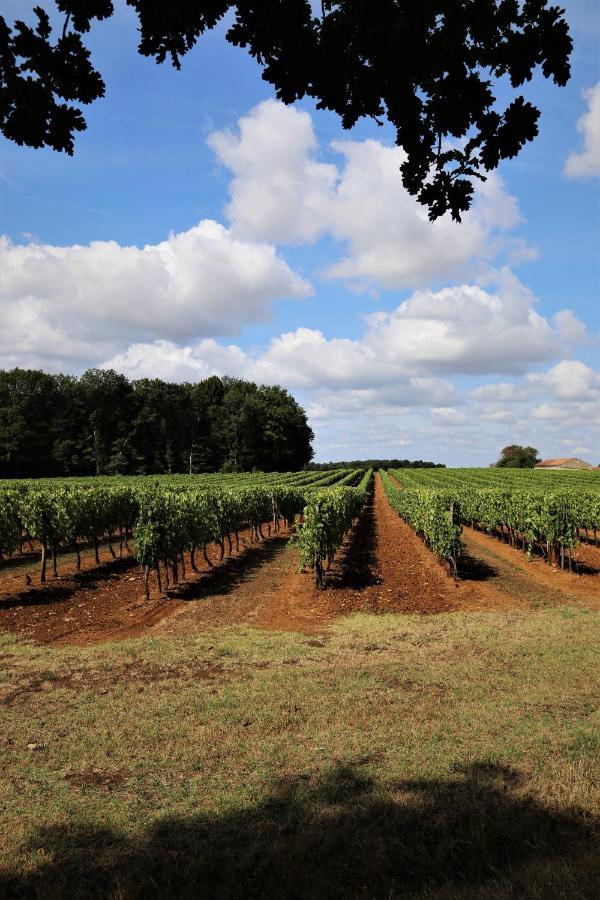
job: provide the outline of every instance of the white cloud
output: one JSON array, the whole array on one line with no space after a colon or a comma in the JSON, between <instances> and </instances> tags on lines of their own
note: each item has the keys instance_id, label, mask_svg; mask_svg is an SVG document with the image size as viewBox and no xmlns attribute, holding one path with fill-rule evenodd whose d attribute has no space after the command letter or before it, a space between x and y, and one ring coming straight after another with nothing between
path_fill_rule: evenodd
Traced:
<instances>
[{"instance_id":1,"label":"white cloud","mask_svg":"<svg viewBox=\"0 0 600 900\"><path fill-rule=\"evenodd\" d=\"M432 281L464 275L472 264L491 260L498 252L498 236L516 225L519 220L516 201L505 193L498 175L493 175L477 189L473 208L459 226L447 216L430 223L427 217L427 209L410 196L402 184L399 168L404 159L403 151L370 140L365 142L337 141L333 148L344 156L345 162L335 197L329 208L331 222L328 229L333 236L347 244L349 251L345 257L326 271L332 277L369 283L373 282L385 288L415 287Z\"/></svg>"},{"instance_id":2,"label":"white cloud","mask_svg":"<svg viewBox=\"0 0 600 900\"><path fill-rule=\"evenodd\" d=\"M431 410L432 415L441 421L445 425L453 427L463 427L468 423L469 419L468 415L452 407L433 407Z\"/></svg>"},{"instance_id":3,"label":"white cloud","mask_svg":"<svg viewBox=\"0 0 600 900\"><path fill-rule=\"evenodd\" d=\"M375 140L333 142L332 149L344 158L339 166L322 162L317 157L319 149L309 114L268 99L239 120L238 132L222 131L213 133L208 140L223 164L234 172L227 211L234 232L246 238L284 242L310 242L326 234L344 243L349 252L325 271L330 277L375 284L387 288L416 287L436 279L463 276L471 266L486 264L502 249L514 250L520 258L532 255L522 241L508 241L504 236L520 222L516 200L505 192L501 179L494 172L476 190L474 205L459 226L448 217L429 223L426 210L404 188L399 170L405 154L399 148L386 146Z\"/></svg>"},{"instance_id":4,"label":"white cloud","mask_svg":"<svg viewBox=\"0 0 600 900\"><path fill-rule=\"evenodd\" d=\"M242 377L247 375L248 358L245 352L237 345L221 345L213 339L205 339L192 346L180 346L170 341L163 340L145 343L136 343L102 363L102 368L112 368L132 379L155 377L174 382L190 381L195 382L216 374Z\"/></svg>"},{"instance_id":5,"label":"white cloud","mask_svg":"<svg viewBox=\"0 0 600 900\"><path fill-rule=\"evenodd\" d=\"M556 399L570 401L590 401L597 400L600 404L600 374L578 360L564 360L544 374L530 374L527 381L535 387L549 391Z\"/></svg>"},{"instance_id":6,"label":"white cloud","mask_svg":"<svg viewBox=\"0 0 600 900\"><path fill-rule=\"evenodd\" d=\"M192 346L182 347L167 341L132 345L128 350L105 361L103 367L117 369L131 378L158 377L176 381L197 380L213 374L227 374L251 379L259 383L280 383L291 389L311 392L320 415L336 416L370 404L373 409L378 405L391 406L441 405L455 403L459 399L453 387L442 379L409 375L401 365L376 367L371 352L358 341L336 339L328 340L318 331L301 328L295 331L273 338L264 351L245 352L237 345L222 345L211 339L204 340Z\"/></svg>"},{"instance_id":7,"label":"white cloud","mask_svg":"<svg viewBox=\"0 0 600 900\"><path fill-rule=\"evenodd\" d=\"M519 221L518 206L495 175L477 189L475 205L460 227L446 218L429 224L425 210L401 187L401 151L374 141L336 141L337 164L322 161L309 114L270 100L239 120L239 131L213 133L209 143L233 173L228 207L229 229L211 219L150 247L122 246L111 240L60 248L32 240L22 247L4 239L0 331L0 364L73 371L92 365L110 366L130 376L196 381L212 374L227 374L290 388L307 409L316 431L318 456L400 455L449 461L492 462L500 447L512 442L530 443L551 457L568 437L577 448L598 446L595 429L600 409L600 374L570 357L574 344L590 343L585 327L568 308L546 318L537 311L537 299L508 268L493 269L497 255L526 258L532 250L509 235ZM307 297L313 288L277 254L277 243L309 243L325 236L337 241L334 260L321 268L327 277L345 280L354 290L411 287L412 296L365 317L361 336L346 338L341 308L340 331L329 337L316 327L294 327L272 337L265 347L246 348L214 339L236 335L248 324L266 320L277 299ZM453 383L455 375L480 380L497 374L516 377L466 391ZM529 369L562 360L544 372Z\"/></svg>"},{"instance_id":8,"label":"white cloud","mask_svg":"<svg viewBox=\"0 0 600 900\"><path fill-rule=\"evenodd\" d=\"M593 87L583 92L589 108L577 122L577 130L582 134L584 146L582 152L572 152L566 160L564 171L566 175L573 178L582 177L591 177L600 175L600 82Z\"/></svg>"},{"instance_id":9,"label":"white cloud","mask_svg":"<svg viewBox=\"0 0 600 900\"><path fill-rule=\"evenodd\" d=\"M226 211L237 233L249 239L270 240L278 243L313 241L324 229L324 208L328 203L337 178L337 167L316 161L317 141L309 114L274 100L268 100L255 107L238 121L239 134L229 130L215 132L209 136L208 142L223 163L235 173L229 188L231 198Z\"/></svg>"},{"instance_id":10,"label":"white cloud","mask_svg":"<svg viewBox=\"0 0 600 900\"><path fill-rule=\"evenodd\" d=\"M0 355L8 364L17 351L21 360L54 360L72 369L73 361L105 357L133 342L157 339L183 341L198 337L238 333L245 324L268 319L273 301L285 297L305 297L312 292L311 286L281 259L272 245L241 240L217 222L205 220L184 233L171 234L164 242L139 248L107 241L61 247L44 244L15 245L5 238L1 238L2 266L1 302L3 325L0 335Z\"/></svg>"},{"instance_id":11,"label":"white cloud","mask_svg":"<svg viewBox=\"0 0 600 900\"><path fill-rule=\"evenodd\" d=\"M548 394L553 398L559 400L587 402L600 401L600 374L580 361L574 360L563 360L545 372L528 374L523 382L513 384L504 382L479 386L470 392L470 396L477 401L500 404L523 403L537 398L544 394Z\"/></svg>"},{"instance_id":12,"label":"white cloud","mask_svg":"<svg viewBox=\"0 0 600 900\"><path fill-rule=\"evenodd\" d=\"M518 403L529 399L530 393L526 385L502 382L498 383L485 384L473 389L470 393L473 399L486 403L495 404Z\"/></svg>"},{"instance_id":13,"label":"white cloud","mask_svg":"<svg viewBox=\"0 0 600 900\"><path fill-rule=\"evenodd\" d=\"M543 419L550 419L555 420L559 418L564 418L568 415L568 411L559 407L554 404L546 403L542 403L532 409L531 414L534 418Z\"/></svg>"},{"instance_id":14,"label":"white cloud","mask_svg":"<svg viewBox=\"0 0 600 900\"><path fill-rule=\"evenodd\" d=\"M504 294L509 277L496 295L468 286L458 289L454 304L447 292L418 292L391 314L377 314L366 319L364 334L358 339L328 338L316 329L300 328L273 338L264 349L245 350L210 339L182 348L171 342L140 344L106 363L132 377L158 375L166 379L185 380L227 373L261 382L277 382L292 390L305 406L317 435L318 458L355 458L364 455L398 456L417 458L486 464L497 458L499 448L515 441L536 446L546 456L561 455L558 446L567 433L578 446L595 446L600 420L600 374L578 360L563 360L544 372L528 373L514 383L484 384L464 394L442 373L472 372L481 368L483 355L489 358L489 367L513 369L516 356L504 352L508 343L520 340L521 364L527 352L537 354L541 346L558 353L559 337L545 319L529 333L530 312L527 293ZM410 327L413 313L426 333L431 321L450 330L441 344L453 348L440 366L416 351ZM430 353L442 352L433 340ZM535 345L536 333L542 333L542 344Z\"/></svg>"},{"instance_id":15,"label":"white cloud","mask_svg":"<svg viewBox=\"0 0 600 900\"><path fill-rule=\"evenodd\" d=\"M295 390L337 390L366 392L388 388L403 396L407 384L410 391L406 402L413 403L426 382L437 382L440 375L463 374L522 373L530 364L556 357L561 350L560 336L550 322L534 311L534 297L509 272L500 272L496 291L492 293L476 285L462 285L437 291L418 291L391 312L378 312L366 317L364 334L356 339L339 337L327 338L320 330L303 327L273 337L265 349L252 352L206 340L182 347L168 340L138 342L116 356L105 358L107 364L132 375L153 372L171 378L205 377L212 372L243 375L261 383L279 382ZM441 407L454 405L452 400L428 398L429 403Z\"/></svg>"},{"instance_id":16,"label":"white cloud","mask_svg":"<svg viewBox=\"0 0 600 900\"><path fill-rule=\"evenodd\" d=\"M570 309L564 309L557 312L554 317L554 321L560 338L564 343L567 349L576 344L589 343L589 337L585 325L579 320L576 317Z\"/></svg>"},{"instance_id":17,"label":"white cloud","mask_svg":"<svg viewBox=\"0 0 600 900\"><path fill-rule=\"evenodd\" d=\"M369 331L366 339L380 360L387 358L402 359L413 371L435 373L460 373L479 374L523 371L533 362L550 359L558 354L559 346L557 336L549 322L533 309L535 299L510 273L504 272L499 276L497 289L493 294L476 285L462 285L446 288L436 292L424 290L415 293L392 313L377 313L369 317Z\"/></svg>"},{"instance_id":18,"label":"white cloud","mask_svg":"<svg viewBox=\"0 0 600 900\"><path fill-rule=\"evenodd\" d=\"M496 438L498 447L515 442L537 447L543 457L550 458L565 455L563 447L569 447L571 452L579 453L594 462L593 453L589 448L600 445L600 374L579 360L563 360L544 372L530 373L514 384L506 383L481 385L468 393L466 410L471 422L484 422L478 440L485 434L488 440Z\"/></svg>"},{"instance_id":19,"label":"white cloud","mask_svg":"<svg viewBox=\"0 0 600 900\"><path fill-rule=\"evenodd\" d=\"M395 365L380 343L381 359L374 358L368 346L369 327L361 340L327 339L319 332L305 328L273 339L264 350L245 351L235 345L223 345L209 338L185 349L167 341L136 346L106 363L131 377L157 376L177 380L195 380L213 374L231 374L260 381L279 382L293 391L307 411L317 436L316 447L319 459L350 458L375 455L433 459L440 461L485 465L497 458L500 447L516 441L538 447L543 456L558 456L566 434L575 446L593 447L600 443L600 374L579 361L565 359L545 372L529 374L514 383L485 384L463 394L446 378L409 374L398 359Z\"/></svg>"}]
</instances>

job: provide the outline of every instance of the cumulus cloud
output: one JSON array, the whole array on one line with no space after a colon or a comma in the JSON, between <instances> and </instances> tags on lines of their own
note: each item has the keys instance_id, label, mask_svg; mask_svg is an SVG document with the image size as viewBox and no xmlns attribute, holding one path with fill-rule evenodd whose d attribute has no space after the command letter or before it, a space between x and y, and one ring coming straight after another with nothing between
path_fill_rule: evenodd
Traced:
<instances>
[{"instance_id":1,"label":"cumulus cloud","mask_svg":"<svg viewBox=\"0 0 600 900\"><path fill-rule=\"evenodd\" d=\"M556 445L566 432L574 435L578 445L595 445L600 406L600 375L578 360L563 360L545 371L526 373L528 365L559 355L562 338L556 320L546 320L533 311L534 298L509 272L500 273L495 293L472 284L435 292L418 291L391 313L378 313L366 318L363 333L358 339L327 337L317 329L301 328L273 337L264 349L246 350L209 339L182 348L171 342L140 344L105 363L135 378L152 374L181 381L225 373L268 383L277 381L293 391L306 408L317 437L316 450L320 459L383 455L486 464L497 458L499 448L515 441L536 446L546 455L561 455ZM496 371L522 375L514 380L484 385L462 393L453 382L453 376L487 374Z\"/></svg>"},{"instance_id":2,"label":"cumulus cloud","mask_svg":"<svg viewBox=\"0 0 600 900\"><path fill-rule=\"evenodd\" d=\"M532 373L527 378L529 384L535 388L540 388L549 392L558 400L591 402L597 400L600 404L600 374L581 362L574 360L564 360L545 373Z\"/></svg>"},{"instance_id":3,"label":"cumulus cloud","mask_svg":"<svg viewBox=\"0 0 600 900\"><path fill-rule=\"evenodd\" d=\"M233 175L227 209L229 228L209 219L150 247L122 246L112 240L58 248L33 239L21 246L2 239L0 363L74 372L92 365L112 367L131 376L197 381L212 374L226 374L289 387L306 407L318 436L316 450L320 458L399 455L448 461L490 462L507 442L531 443L550 456L568 433L578 447L598 445L594 433L600 410L600 375L570 356L575 345L590 342L585 327L567 308L547 318L538 311L536 298L507 267L496 269L498 255L527 256L532 251L510 235L520 219L517 205L495 174L477 189L475 203L461 227L445 219L430 224L425 211L402 187L399 171L403 152L375 141L336 141L331 148L337 162L324 161L308 113L268 100L240 119L237 131L213 133L209 143ZM324 237L337 242L322 274L360 288L412 289L411 296L398 295L394 306L366 315L359 337L328 336L316 327L292 327L253 349L217 339L238 335L246 325L266 320L278 299L308 297L313 287L278 254L277 244L306 244ZM456 384L497 375L506 379L467 391Z\"/></svg>"},{"instance_id":4,"label":"cumulus cloud","mask_svg":"<svg viewBox=\"0 0 600 900\"><path fill-rule=\"evenodd\" d=\"M375 360L370 349L358 341L343 339L326 339L320 331L302 328L295 331L272 338L265 350L245 351L236 345L223 345L209 338L191 346L181 347L166 341L133 345L124 352L105 361L102 366L120 371L132 378L156 376L175 381L196 380L215 374L227 374L251 379L259 383L280 383L296 391L309 391L323 410L327 404L327 415L346 414L354 409L377 405L392 406L442 405L457 402L458 396L452 386L440 378L410 375L400 363L373 368Z\"/></svg>"},{"instance_id":5,"label":"cumulus cloud","mask_svg":"<svg viewBox=\"0 0 600 900\"><path fill-rule=\"evenodd\" d=\"M304 328L272 339L264 350L245 351L234 344L224 345L208 338L184 349L171 342L140 344L105 363L133 378L155 376L182 381L226 373L259 381L280 383L292 390L304 405L317 436L316 449L318 459L349 458L374 455L432 459L457 464L487 464L497 459L499 448L515 441L538 447L544 456L558 456L567 433L574 446L597 446L600 442L600 374L578 360L563 360L544 372L529 373L513 382L487 384L462 392L448 378L409 374L410 366L385 351L381 344L379 358L372 352L368 324L362 339L328 339L319 331Z\"/></svg>"},{"instance_id":6,"label":"cumulus cloud","mask_svg":"<svg viewBox=\"0 0 600 900\"><path fill-rule=\"evenodd\" d=\"M195 382L215 375L229 375L233 377L246 377L249 360L247 355L238 345L223 345L212 339L204 339L192 345L180 346L171 341L164 340L142 343L136 343L102 363L102 367L115 369L133 379L156 377L173 382Z\"/></svg>"},{"instance_id":7,"label":"cumulus cloud","mask_svg":"<svg viewBox=\"0 0 600 900\"><path fill-rule=\"evenodd\" d=\"M600 401L600 374L579 360L563 360L545 372L528 374L524 380L516 384L505 382L480 386L471 391L471 397L478 401L503 403L518 403L534 399L542 394L549 394L552 398L560 400L588 402Z\"/></svg>"},{"instance_id":8,"label":"cumulus cloud","mask_svg":"<svg viewBox=\"0 0 600 900\"><path fill-rule=\"evenodd\" d=\"M573 345L591 342L585 326L580 320L578 320L572 311L568 309L564 309L557 312L554 317L554 321L559 335L564 344L566 349L570 349Z\"/></svg>"},{"instance_id":9,"label":"cumulus cloud","mask_svg":"<svg viewBox=\"0 0 600 900\"><path fill-rule=\"evenodd\" d=\"M368 283L372 281L385 288L415 287L432 281L460 276L475 262L479 267L498 253L500 235L514 227L520 221L516 201L505 193L500 178L493 174L477 189L474 205L459 227L448 216L429 223L426 209L408 194L402 183L399 170L405 156L401 149L387 147L374 140L361 142L343 141L332 146L344 156L344 165L334 200L329 207L331 219L328 229L333 236L347 244L348 252L341 260L328 268L327 272L332 277Z\"/></svg>"},{"instance_id":10,"label":"cumulus cloud","mask_svg":"<svg viewBox=\"0 0 600 900\"><path fill-rule=\"evenodd\" d=\"M205 220L184 233L172 234L163 242L141 248L105 241L62 247L36 243L17 245L1 238L2 266L1 295L3 326L0 333L0 353L7 362L17 350L21 359L57 360L71 368L73 361L90 359L116 351L133 342L158 339L180 341L202 336L237 334L246 324L267 319L275 299L305 297L313 291L310 285L287 265L272 245L243 240L215 221Z\"/></svg>"},{"instance_id":11,"label":"cumulus cloud","mask_svg":"<svg viewBox=\"0 0 600 900\"><path fill-rule=\"evenodd\" d=\"M583 149L579 152L572 152L567 159L564 170L565 174L571 178L600 176L600 82L593 87L583 92L587 102L587 110L577 123L577 129L583 137Z\"/></svg>"},{"instance_id":12,"label":"cumulus cloud","mask_svg":"<svg viewBox=\"0 0 600 900\"><path fill-rule=\"evenodd\" d=\"M330 148L343 160L337 165L319 160L319 148L309 113L268 99L239 120L237 131L217 131L208 140L221 162L233 172L227 214L234 232L246 238L279 242L310 242L326 234L344 243L348 253L324 270L330 277L393 288L416 287L432 280L458 276L476 263L479 267L508 247L522 257L532 253L522 242L507 239L506 235L521 221L515 198L507 194L498 175L493 173L476 189L474 205L459 227L447 217L429 223L426 210L403 188L399 168L405 157L401 148L387 146L375 140L334 142Z\"/></svg>"},{"instance_id":13,"label":"cumulus cloud","mask_svg":"<svg viewBox=\"0 0 600 900\"><path fill-rule=\"evenodd\" d=\"M222 372L249 377L259 382L280 382L294 389L314 390L318 388L368 391L391 386L399 392L407 382L413 393L421 382L447 375L464 374L523 373L531 364L556 357L561 349L561 337L555 325L534 311L534 298L510 272L500 272L496 292L487 291L476 285L461 285L437 291L417 291L392 312L377 312L366 317L364 332L359 338L327 337L318 329L302 327L273 337L264 349L246 353L234 345L224 346L211 339L179 348L173 341L139 342L105 362L133 376L137 373L160 372L171 378L204 377L212 372ZM446 400L430 401L441 408L452 404Z\"/></svg>"},{"instance_id":14,"label":"cumulus cloud","mask_svg":"<svg viewBox=\"0 0 600 900\"><path fill-rule=\"evenodd\" d=\"M474 388L471 392L471 397L476 400L489 404L498 404L517 403L525 401L530 398L531 394L528 385L503 382L486 384Z\"/></svg>"},{"instance_id":15,"label":"cumulus cloud","mask_svg":"<svg viewBox=\"0 0 600 900\"><path fill-rule=\"evenodd\" d=\"M440 420L442 424L451 427L463 427L468 424L469 418L467 414L453 407L432 407L431 412L433 416Z\"/></svg>"},{"instance_id":16,"label":"cumulus cloud","mask_svg":"<svg viewBox=\"0 0 600 900\"><path fill-rule=\"evenodd\" d=\"M543 457L565 456L564 447L570 452L590 455L592 447L600 445L600 373L578 360L563 360L544 372L530 373L514 383L505 382L482 385L470 391L465 399L471 422L476 421L486 423L481 433L486 435L486 440L496 440L499 447L516 442L538 447ZM589 461L598 462L592 456Z\"/></svg>"},{"instance_id":17,"label":"cumulus cloud","mask_svg":"<svg viewBox=\"0 0 600 900\"><path fill-rule=\"evenodd\" d=\"M229 186L231 200L225 210L236 231L247 238L287 243L314 241L323 231L325 208L331 198L337 177L337 167L316 160L317 141L309 114L274 100L267 100L239 119L237 132L229 130L213 132L207 141L219 158L235 175Z\"/></svg>"},{"instance_id":18,"label":"cumulus cloud","mask_svg":"<svg viewBox=\"0 0 600 900\"><path fill-rule=\"evenodd\" d=\"M535 298L509 271L499 273L496 290L491 292L477 285L458 285L435 292L428 290L418 291L391 313L376 313L369 317L368 343L381 358L400 358L415 371L438 373L489 374L507 372L523 372L531 363L551 359L559 354L560 340L551 323L534 310Z\"/></svg>"}]
</instances>

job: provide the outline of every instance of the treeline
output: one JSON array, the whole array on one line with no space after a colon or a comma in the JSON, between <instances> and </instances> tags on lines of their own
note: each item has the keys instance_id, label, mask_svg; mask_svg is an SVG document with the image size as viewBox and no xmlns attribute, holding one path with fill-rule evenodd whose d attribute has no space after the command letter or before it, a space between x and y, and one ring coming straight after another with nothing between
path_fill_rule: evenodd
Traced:
<instances>
[{"instance_id":1,"label":"treeline","mask_svg":"<svg viewBox=\"0 0 600 900\"><path fill-rule=\"evenodd\" d=\"M220 471L286 471L300 469L311 460L313 435L303 409L287 391L278 386L260 386L240 379L213 376L197 383L174 384L157 379L130 380L113 370L90 369L79 377L18 368L0 372L0 477L28 477L109 474L151 474Z\"/></svg>"},{"instance_id":2,"label":"treeline","mask_svg":"<svg viewBox=\"0 0 600 900\"><path fill-rule=\"evenodd\" d=\"M324 470L340 468L363 468L367 469L371 468L376 471L380 469L413 468L445 468L444 464L421 460L375 459L370 459L366 460L357 460L338 462L332 462L322 463L310 462L304 467L308 470Z\"/></svg>"}]
</instances>

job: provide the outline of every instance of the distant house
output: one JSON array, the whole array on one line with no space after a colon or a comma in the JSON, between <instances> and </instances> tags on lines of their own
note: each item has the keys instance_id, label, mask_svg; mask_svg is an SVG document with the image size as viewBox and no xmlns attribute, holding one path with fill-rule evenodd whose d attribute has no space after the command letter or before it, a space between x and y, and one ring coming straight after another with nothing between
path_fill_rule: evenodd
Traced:
<instances>
[{"instance_id":1,"label":"distant house","mask_svg":"<svg viewBox=\"0 0 600 900\"><path fill-rule=\"evenodd\" d=\"M540 461L534 468L539 469L569 469L590 470L596 468L592 464L577 458L559 458L555 459L549 459Z\"/></svg>"}]
</instances>

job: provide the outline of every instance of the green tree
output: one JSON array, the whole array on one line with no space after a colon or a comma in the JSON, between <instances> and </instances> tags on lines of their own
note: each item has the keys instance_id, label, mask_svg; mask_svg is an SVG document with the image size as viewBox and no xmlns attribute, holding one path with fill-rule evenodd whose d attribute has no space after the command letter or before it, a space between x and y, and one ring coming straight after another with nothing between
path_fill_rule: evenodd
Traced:
<instances>
[{"instance_id":1,"label":"green tree","mask_svg":"<svg viewBox=\"0 0 600 900\"><path fill-rule=\"evenodd\" d=\"M8 372L0 371L0 469L7 477L20 477L59 474L52 453L51 425L58 400L55 380L52 376L38 370L17 369Z\"/></svg>"},{"instance_id":2,"label":"green tree","mask_svg":"<svg viewBox=\"0 0 600 900\"><path fill-rule=\"evenodd\" d=\"M222 467L224 471L249 471L260 468L263 461L262 446L264 427L263 407L255 384L226 376L223 380L225 391L219 414L217 426L220 442L226 453Z\"/></svg>"},{"instance_id":3,"label":"green tree","mask_svg":"<svg viewBox=\"0 0 600 900\"><path fill-rule=\"evenodd\" d=\"M537 449L529 446L525 447L518 445L510 445L502 448L500 458L496 464L497 467L516 468L532 468L540 461L538 455Z\"/></svg>"},{"instance_id":4,"label":"green tree","mask_svg":"<svg viewBox=\"0 0 600 900\"><path fill-rule=\"evenodd\" d=\"M137 474L159 474L167 470L164 410L167 404L166 385L161 379L141 379L132 383L135 412L131 420L131 441L138 458L135 470Z\"/></svg>"},{"instance_id":5,"label":"green tree","mask_svg":"<svg viewBox=\"0 0 600 900\"><path fill-rule=\"evenodd\" d=\"M279 471L295 470L301 468L311 460L313 455L312 443L314 434L308 425L305 412L291 395L284 389L279 386L261 386L259 393L264 408L263 425L263 459L261 468L272 468Z\"/></svg>"},{"instance_id":6,"label":"green tree","mask_svg":"<svg viewBox=\"0 0 600 900\"><path fill-rule=\"evenodd\" d=\"M56 394L56 399L49 431L52 437L52 455L56 465L57 474L67 476L93 473L91 462L84 452L86 427L88 412L84 396L77 378L70 375L53 375Z\"/></svg>"},{"instance_id":7,"label":"green tree","mask_svg":"<svg viewBox=\"0 0 600 900\"><path fill-rule=\"evenodd\" d=\"M322 108L337 112L345 129L365 117L392 124L398 145L407 153L401 168L405 188L427 206L432 220L449 210L456 221L471 204L474 179L482 179L504 159L513 157L538 134L539 110L518 91L537 71L561 86L569 80L572 43L563 10L542 0L324 0L319 7L308 0L237 0L126 0L139 17L140 53L162 63L167 57L176 68L198 39L228 15L227 41L246 50L263 69L263 76L283 102L291 103L308 95ZM4 136L21 144L73 152L75 133L87 128L80 106L105 95L105 82L93 66L82 38L96 20L106 19L114 13L113 0L53 0L61 19L55 38L48 13L38 5L33 9L38 22L32 26L18 20L11 29L0 16L0 54L2 61L0 123ZM498 107L493 85L502 78L504 95L514 92L506 108Z\"/></svg>"},{"instance_id":8,"label":"green tree","mask_svg":"<svg viewBox=\"0 0 600 900\"><path fill-rule=\"evenodd\" d=\"M300 468L311 459L313 434L307 423L305 412L288 392L278 386L264 387L240 379L211 377L196 384L175 384L156 379L143 379L133 382L113 370L88 370L79 378L66 375L51 375L35 370L16 369L0 373L0 477L34 477L52 475L189 473L222 470L284 470Z\"/></svg>"},{"instance_id":9,"label":"green tree","mask_svg":"<svg viewBox=\"0 0 600 900\"><path fill-rule=\"evenodd\" d=\"M117 470L113 453L117 442L125 436L129 428L130 404L132 393L131 385L126 377L112 370L89 369L80 377L79 384L86 407L86 430L83 448L83 457L93 462L94 474L113 473ZM119 455L117 465L122 461Z\"/></svg>"},{"instance_id":10,"label":"green tree","mask_svg":"<svg viewBox=\"0 0 600 900\"><path fill-rule=\"evenodd\" d=\"M218 427L221 406L225 392L223 381L217 376L212 376L196 384L191 386L191 423L192 427L190 435L189 452L187 459L187 471L192 472L216 471L221 468L225 457L225 451L219 440Z\"/></svg>"}]
</instances>

